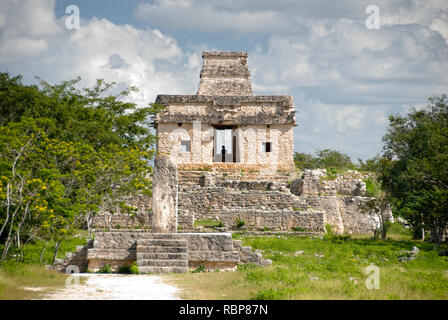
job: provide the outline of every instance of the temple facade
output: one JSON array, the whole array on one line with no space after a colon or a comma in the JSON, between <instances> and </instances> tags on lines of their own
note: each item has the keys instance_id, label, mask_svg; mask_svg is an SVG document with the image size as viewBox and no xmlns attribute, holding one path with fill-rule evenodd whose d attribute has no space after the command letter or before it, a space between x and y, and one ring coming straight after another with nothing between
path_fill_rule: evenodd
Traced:
<instances>
[{"instance_id":1,"label":"temple facade","mask_svg":"<svg viewBox=\"0 0 448 320\"><path fill-rule=\"evenodd\" d=\"M162 112L158 113L154 120L158 138L157 148L160 154L167 154L178 166L178 170L245 170L271 172L294 170L293 155L293 129L296 124L293 98L289 95L253 95L250 74L247 65L247 52L203 52L203 66L200 75L200 85L196 95L157 95L156 103L166 107Z\"/></svg>"}]
</instances>

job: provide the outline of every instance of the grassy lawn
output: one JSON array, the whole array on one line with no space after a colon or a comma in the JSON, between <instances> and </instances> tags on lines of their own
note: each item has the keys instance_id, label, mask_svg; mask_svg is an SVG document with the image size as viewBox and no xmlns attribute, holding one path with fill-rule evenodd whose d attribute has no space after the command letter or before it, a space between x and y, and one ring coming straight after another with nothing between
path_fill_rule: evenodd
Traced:
<instances>
[{"instance_id":1,"label":"grassy lawn","mask_svg":"<svg viewBox=\"0 0 448 320\"><path fill-rule=\"evenodd\" d=\"M194 223L194 227L198 227L200 226L208 228L221 227L222 227L222 222L213 220L196 220Z\"/></svg>"},{"instance_id":2,"label":"grassy lawn","mask_svg":"<svg viewBox=\"0 0 448 320\"><path fill-rule=\"evenodd\" d=\"M389 240L370 240L367 236L356 237L348 240L311 238L289 236L275 237L251 237L237 236L243 240L243 245L250 245L255 249L264 250L263 256L273 260L272 266L263 268L251 265L243 265L235 272L197 273L180 274L166 276L169 282L183 289L183 298L196 299L448 299L448 257L439 257L432 244L424 242L411 240L405 231L395 227ZM371 263L380 268L380 289L367 289L365 282L369 275L364 271ZM421 250L414 261L401 262L397 259L405 255L403 251L410 250L415 246Z\"/></svg>"},{"instance_id":3,"label":"grassy lawn","mask_svg":"<svg viewBox=\"0 0 448 320\"><path fill-rule=\"evenodd\" d=\"M54 243L50 243L43 256L43 264L40 264L40 255L43 244L41 241L36 243L28 244L24 249L22 262L18 262L13 259L0 263L0 300L15 300L38 299L41 295L53 290L65 286L67 275L58 272L46 270L44 265L51 264L54 250ZM58 258L64 258L66 252L74 252L77 245L86 245L86 239L85 235L82 231L79 237L63 242L59 250Z\"/></svg>"},{"instance_id":4,"label":"grassy lawn","mask_svg":"<svg viewBox=\"0 0 448 320\"><path fill-rule=\"evenodd\" d=\"M27 264L12 262L4 263L0 269L0 300L17 300L38 299L41 295L53 290L64 286L66 281L67 275L58 272L46 270L44 266L33 264Z\"/></svg>"}]
</instances>

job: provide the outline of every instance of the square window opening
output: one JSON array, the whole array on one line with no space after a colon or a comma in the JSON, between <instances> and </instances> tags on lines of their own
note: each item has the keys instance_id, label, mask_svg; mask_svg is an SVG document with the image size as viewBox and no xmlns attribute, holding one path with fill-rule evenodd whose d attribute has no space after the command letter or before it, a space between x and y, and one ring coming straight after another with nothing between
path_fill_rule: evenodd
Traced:
<instances>
[{"instance_id":1,"label":"square window opening","mask_svg":"<svg viewBox=\"0 0 448 320\"><path fill-rule=\"evenodd\" d=\"M180 147L180 151L183 152L190 152L191 150L191 145L190 141L181 141Z\"/></svg>"},{"instance_id":2,"label":"square window opening","mask_svg":"<svg viewBox=\"0 0 448 320\"><path fill-rule=\"evenodd\" d=\"M272 151L272 147L271 142L263 142L262 146L262 150L264 153L268 153Z\"/></svg>"}]
</instances>

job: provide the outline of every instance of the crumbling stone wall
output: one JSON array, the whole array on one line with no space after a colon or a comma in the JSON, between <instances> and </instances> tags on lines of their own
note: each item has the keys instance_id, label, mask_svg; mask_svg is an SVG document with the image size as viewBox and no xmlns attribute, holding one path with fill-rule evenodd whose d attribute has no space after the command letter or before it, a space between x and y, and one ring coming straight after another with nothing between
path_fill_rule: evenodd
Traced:
<instances>
[{"instance_id":1,"label":"crumbling stone wall","mask_svg":"<svg viewBox=\"0 0 448 320\"><path fill-rule=\"evenodd\" d=\"M365 196L365 184L362 180L365 176L355 171L350 171L346 175L340 175L333 179L328 177L325 170L307 170L294 179L294 174L284 175L265 175L263 180L254 173L250 178L241 173L209 172L180 172L181 182L179 197L180 226L184 229L191 229L195 220L212 220L221 221L225 227L235 227L237 219L243 220L247 229L255 229L289 230L296 228L311 231L323 231L325 224L330 224L336 233L370 233L378 222L370 216L359 211L359 205L371 198ZM290 183L290 190L285 186L289 185L286 178L293 179Z\"/></svg>"},{"instance_id":2,"label":"crumbling stone wall","mask_svg":"<svg viewBox=\"0 0 448 320\"><path fill-rule=\"evenodd\" d=\"M336 177L329 177L325 169L317 169L315 170L304 170L299 178L292 181L290 187L292 193L302 199L306 207L324 211L326 214L326 222L332 226L333 230L337 233L349 232L350 233L370 233L378 224L378 220L359 210L360 205L371 198L366 195L366 186L363 180L370 176L365 173L361 173L355 170L349 170L343 174L337 174ZM392 216L391 212L387 213Z\"/></svg>"},{"instance_id":3,"label":"crumbling stone wall","mask_svg":"<svg viewBox=\"0 0 448 320\"><path fill-rule=\"evenodd\" d=\"M135 208L136 212L132 214L122 213L118 207L115 212L111 212L104 209L99 212L98 214L93 217L92 226L97 229L112 228L150 228L152 216L152 197L145 195L137 195L133 197L129 197L124 200L127 205Z\"/></svg>"},{"instance_id":4,"label":"crumbling stone wall","mask_svg":"<svg viewBox=\"0 0 448 320\"><path fill-rule=\"evenodd\" d=\"M300 178L291 182L291 192L294 194L299 196L304 195L364 195L366 191L366 186L363 180L367 178L369 174L363 174L355 170L349 170L342 174L337 174L333 179L329 177L326 169L318 169L314 170L304 170Z\"/></svg>"}]
</instances>

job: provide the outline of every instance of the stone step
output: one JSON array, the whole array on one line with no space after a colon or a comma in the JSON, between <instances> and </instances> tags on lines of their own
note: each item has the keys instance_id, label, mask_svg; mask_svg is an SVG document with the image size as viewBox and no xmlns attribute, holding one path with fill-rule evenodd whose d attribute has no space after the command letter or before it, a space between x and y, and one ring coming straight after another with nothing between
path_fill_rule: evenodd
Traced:
<instances>
[{"instance_id":1,"label":"stone step","mask_svg":"<svg viewBox=\"0 0 448 320\"><path fill-rule=\"evenodd\" d=\"M233 246L236 248L241 248L242 244L242 241L240 240L233 240Z\"/></svg>"},{"instance_id":2,"label":"stone step","mask_svg":"<svg viewBox=\"0 0 448 320\"><path fill-rule=\"evenodd\" d=\"M181 235L174 233L155 233L151 234L152 239L159 239L176 240L184 240L182 236L183 235Z\"/></svg>"},{"instance_id":3,"label":"stone step","mask_svg":"<svg viewBox=\"0 0 448 320\"><path fill-rule=\"evenodd\" d=\"M163 267L188 267L188 260L151 260L141 259L143 260L137 259L137 263L140 268L140 266Z\"/></svg>"},{"instance_id":4,"label":"stone step","mask_svg":"<svg viewBox=\"0 0 448 320\"><path fill-rule=\"evenodd\" d=\"M242 246L241 248L241 252L246 253L251 253L252 251L252 247L250 246Z\"/></svg>"},{"instance_id":5,"label":"stone step","mask_svg":"<svg viewBox=\"0 0 448 320\"><path fill-rule=\"evenodd\" d=\"M78 252L82 250L84 250L82 249L86 246L78 245L76 247L76 252Z\"/></svg>"},{"instance_id":6,"label":"stone step","mask_svg":"<svg viewBox=\"0 0 448 320\"><path fill-rule=\"evenodd\" d=\"M187 253L188 249L185 245L185 247L177 247L157 246L142 246L138 245L137 248L137 252L140 253Z\"/></svg>"},{"instance_id":7,"label":"stone step","mask_svg":"<svg viewBox=\"0 0 448 320\"><path fill-rule=\"evenodd\" d=\"M162 239L142 239L137 241L137 246L152 246L173 247L187 247L187 242L186 240L182 240Z\"/></svg>"},{"instance_id":8,"label":"stone step","mask_svg":"<svg viewBox=\"0 0 448 320\"><path fill-rule=\"evenodd\" d=\"M144 253L138 252L137 255L137 260L186 260L189 258L188 257L187 253Z\"/></svg>"},{"instance_id":9,"label":"stone step","mask_svg":"<svg viewBox=\"0 0 448 320\"><path fill-rule=\"evenodd\" d=\"M143 267L139 267L139 273L187 273L188 271L188 267L159 267L141 266Z\"/></svg>"}]
</instances>

